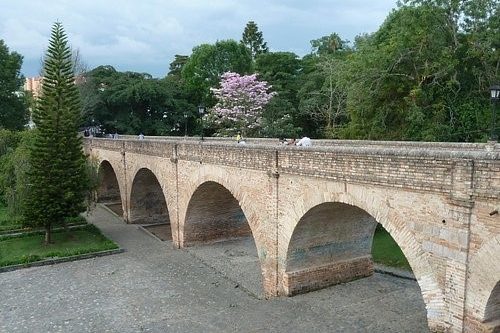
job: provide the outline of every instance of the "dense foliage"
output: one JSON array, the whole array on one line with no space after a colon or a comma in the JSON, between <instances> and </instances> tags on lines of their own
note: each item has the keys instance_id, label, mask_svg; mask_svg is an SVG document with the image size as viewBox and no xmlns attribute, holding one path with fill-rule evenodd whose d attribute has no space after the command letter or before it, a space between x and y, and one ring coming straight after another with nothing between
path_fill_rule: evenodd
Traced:
<instances>
[{"instance_id":1,"label":"dense foliage","mask_svg":"<svg viewBox=\"0 0 500 333\"><path fill-rule=\"evenodd\" d=\"M29 147L33 141L33 131L17 131L0 130L0 202L7 205L8 211L10 217L17 220L21 220L23 214L22 207L23 198L25 197L29 189L27 185L27 173L30 167L29 158Z\"/></svg>"},{"instance_id":2,"label":"dense foliage","mask_svg":"<svg viewBox=\"0 0 500 333\"><path fill-rule=\"evenodd\" d=\"M275 137L282 136L292 137L305 134L311 137L390 140L461 141L486 141L491 128L491 107L488 92L489 86L500 82L500 24L499 3L493 0L478 1L466 0L404 0L390 13L377 32L367 35L360 35L351 43L332 33L311 41L311 53L301 58L290 52L270 52L255 22L249 22L244 29L240 43L233 40L223 40L194 47L191 56L176 55L165 78L157 80L146 74L117 72L111 66L101 66L86 74L87 82L81 87L87 126L94 122L103 125L108 132L115 131L131 134L179 135L200 133L200 124L196 106L202 104L210 109L219 101L213 93L220 88L222 75L228 71L242 75L257 74L258 79L269 83L276 95L262 110L259 129L254 135ZM231 134L235 124L218 122L205 130L210 134Z\"/></svg>"},{"instance_id":3,"label":"dense foliage","mask_svg":"<svg viewBox=\"0 0 500 333\"><path fill-rule=\"evenodd\" d=\"M33 119L36 125L34 132L33 144L29 148L29 158L30 166L26 183L30 188L24 200L24 210L25 222L32 226L44 226L46 233L45 243L50 243L51 228L53 224L63 223L65 218L75 216L86 209L84 202L88 182L85 158L83 152L81 138L78 134L78 127L80 120L80 97L75 84L73 69L72 54L67 42L67 38L61 24L55 23L52 30L48 49L45 56L44 67L44 77L41 94L33 114Z\"/></svg>"},{"instance_id":4,"label":"dense foliage","mask_svg":"<svg viewBox=\"0 0 500 333\"><path fill-rule=\"evenodd\" d=\"M27 109L25 99L22 93L20 92L24 83L24 77L20 74L22 62L22 56L15 52L10 52L4 41L0 39L0 129L12 129L17 130L23 128L27 122Z\"/></svg>"},{"instance_id":5,"label":"dense foliage","mask_svg":"<svg viewBox=\"0 0 500 333\"><path fill-rule=\"evenodd\" d=\"M84 119L84 126L100 125L106 133L120 132L119 133L155 135L183 135L185 122L189 122L190 134L193 127L194 117L196 110L194 105L190 102L192 99L188 92L182 86L181 82L175 74L170 75L163 79L154 79L149 74L130 72L119 72L110 66L100 66L87 73L83 84L79 85L82 98Z\"/></svg>"}]
</instances>

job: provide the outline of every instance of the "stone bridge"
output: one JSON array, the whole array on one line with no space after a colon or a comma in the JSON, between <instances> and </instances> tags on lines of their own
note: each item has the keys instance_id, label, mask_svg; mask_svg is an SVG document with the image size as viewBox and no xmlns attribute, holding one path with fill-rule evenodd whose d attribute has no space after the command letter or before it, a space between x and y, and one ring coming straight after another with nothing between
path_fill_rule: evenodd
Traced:
<instances>
[{"instance_id":1,"label":"stone bridge","mask_svg":"<svg viewBox=\"0 0 500 333\"><path fill-rule=\"evenodd\" d=\"M263 288L267 297L296 294L371 275L374 269L371 257L371 246L375 228L378 222L386 229L402 249L418 282L427 312L428 324L431 330L449 332L500 332L500 143L481 144L349 141L314 141L314 147L279 147L276 140L258 139L239 146L234 141L210 139L202 141L192 138L154 138L142 140L124 137L120 139L84 139L86 153L98 159L100 179L99 199L115 203L115 209L129 223L170 223L174 247L180 247L251 235L254 239L261 265Z\"/></svg>"}]
</instances>

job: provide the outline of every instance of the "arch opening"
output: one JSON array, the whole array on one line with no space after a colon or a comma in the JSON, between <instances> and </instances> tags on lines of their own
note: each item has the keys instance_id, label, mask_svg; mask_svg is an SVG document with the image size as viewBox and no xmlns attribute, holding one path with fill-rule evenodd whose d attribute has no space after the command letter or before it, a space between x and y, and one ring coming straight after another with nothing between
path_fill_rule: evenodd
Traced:
<instances>
[{"instance_id":1,"label":"arch opening","mask_svg":"<svg viewBox=\"0 0 500 333\"><path fill-rule=\"evenodd\" d=\"M208 181L201 184L192 195L187 208L183 230L183 246L189 246L189 251L199 257L206 263L221 272L231 280L236 282L248 291L258 297L263 295L263 288L262 269L258 254L256 243L246 216L239 202L227 188L220 184L212 181Z\"/></svg>"},{"instance_id":2,"label":"arch opening","mask_svg":"<svg viewBox=\"0 0 500 333\"><path fill-rule=\"evenodd\" d=\"M99 185L97 191L97 202L98 202L106 206L115 213L119 216L123 216L123 209L119 185L116 174L111 164L107 161L103 161L100 165L98 171L98 175Z\"/></svg>"},{"instance_id":3,"label":"arch opening","mask_svg":"<svg viewBox=\"0 0 500 333\"><path fill-rule=\"evenodd\" d=\"M192 196L188 205L184 229L184 244L186 245L247 237L252 235L250 227L237 199L223 186L215 182L205 182L196 189Z\"/></svg>"},{"instance_id":4,"label":"arch opening","mask_svg":"<svg viewBox=\"0 0 500 333\"><path fill-rule=\"evenodd\" d=\"M376 229L394 244L388 244L401 252L396 259L405 258L399 263L410 268L406 258L394 239L382 227L371 214L356 206L339 202L326 202L314 206L303 215L295 227L288 245L283 282L284 293L290 296L315 290L371 276L374 272L374 265L372 257ZM380 293L385 291L392 295L387 297L388 305L381 303L381 307L399 308L398 304L411 309L407 317L418 324L424 321L428 324L426 306L423 293L418 283L407 280L396 281L383 274L376 276L372 279L356 282L360 288L365 290L365 297L380 297ZM401 322L404 328L405 322Z\"/></svg>"},{"instance_id":5,"label":"arch opening","mask_svg":"<svg viewBox=\"0 0 500 333\"><path fill-rule=\"evenodd\" d=\"M329 202L318 205L312 208L301 218L292 235L287 253L284 283L286 292L289 296L368 276L373 274L373 263L371 259L371 251L373 235L377 224L374 218L360 208L346 204Z\"/></svg>"},{"instance_id":6,"label":"arch opening","mask_svg":"<svg viewBox=\"0 0 500 333\"><path fill-rule=\"evenodd\" d=\"M165 197L161 186L157 178L151 170L142 167L136 174L133 181L131 189L129 223L140 224L164 224L168 225L167 230L170 234L165 237L171 238L170 224L169 214Z\"/></svg>"},{"instance_id":7,"label":"arch opening","mask_svg":"<svg viewBox=\"0 0 500 333\"><path fill-rule=\"evenodd\" d=\"M498 281L493 289L487 302L484 320L489 329L488 331L494 333L500 333L500 281Z\"/></svg>"}]
</instances>

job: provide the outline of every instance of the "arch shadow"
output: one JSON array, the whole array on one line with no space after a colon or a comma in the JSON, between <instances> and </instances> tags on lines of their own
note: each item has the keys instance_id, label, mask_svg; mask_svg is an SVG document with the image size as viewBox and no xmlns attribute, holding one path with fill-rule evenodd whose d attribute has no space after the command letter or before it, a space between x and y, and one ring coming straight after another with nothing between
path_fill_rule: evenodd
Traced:
<instances>
[{"instance_id":1,"label":"arch shadow","mask_svg":"<svg viewBox=\"0 0 500 333\"><path fill-rule=\"evenodd\" d=\"M138 224L170 224L169 212L163 191L158 179L152 171L146 168L141 168L135 173L133 180L130 193L129 223Z\"/></svg>"},{"instance_id":2,"label":"arch shadow","mask_svg":"<svg viewBox=\"0 0 500 333\"><path fill-rule=\"evenodd\" d=\"M289 296L368 276L373 275L373 265L371 257L372 240L377 223L373 217L358 207L336 202L326 202L313 207L300 219L294 230L288 247L285 268L285 281Z\"/></svg>"},{"instance_id":3,"label":"arch shadow","mask_svg":"<svg viewBox=\"0 0 500 333\"><path fill-rule=\"evenodd\" d=\"M491 327L491 331L494 333L500 333L500 281L498 281L492 291L491 290L490 296L486 304L485 314L484 317L484 321L487 325Z\"/></svg>"},{"instance_id":4,"label":"arch shadow","mask_svg":"<svg viewBox=\"0 0 500 333\"><path fill-rule=\"evenodd\" d=\"M109 161L103 160L100 164L98 170L98 184L97 193L97 202L101 203L106 206L120 217L123 216L123 206L121 197L121 193L119 183L114 169Z\"/></svg>"},{"instance_id":5,"label":"arch shadow","mask_svg":"<svg viewBox=\"0 0 500 333\"><path fill-rule=\"evenodd\" d=\"M188 205L184 227L184 241L186 245L211 242L249 236L252 234L250 227L237 199L232 194L228 189L218 183L212 181L208 181L200 185L192 195Z\"/></svg>"}]
</instances>

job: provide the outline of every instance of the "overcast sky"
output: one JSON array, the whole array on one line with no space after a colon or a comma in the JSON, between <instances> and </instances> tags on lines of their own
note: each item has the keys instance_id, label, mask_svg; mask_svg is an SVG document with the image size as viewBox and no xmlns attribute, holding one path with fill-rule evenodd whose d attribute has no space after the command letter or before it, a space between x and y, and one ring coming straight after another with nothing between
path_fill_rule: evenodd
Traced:
<instances>
[{"instance_id":1,"label":"overcast sky","mask_svg":"<svg viewBox=\"0 0 500 333\"><path fill-rule=\"evenodd\" d=\"M202 43L213 43L218 40L227 39L240 40L243 29L249 20L255 21L272 51L290 51L302 56L310 52L310 40L335 32L345 39L352 40L360 33L376 31L385 18L396 5L396 0L212 0L123 0L119 1L93 0L14 0L0 0L0 37L12 51L16 51L25 57L22 71L25 76L36 76L40 70L40 59L47 46L52 24L58 20L63 24L73 48L79 49L84 61L90 69L100 65L111 65L121 71L147 72L158 77L164 76L175 54L189 55L193 47Z\"/></svg>"}]
</instances>

